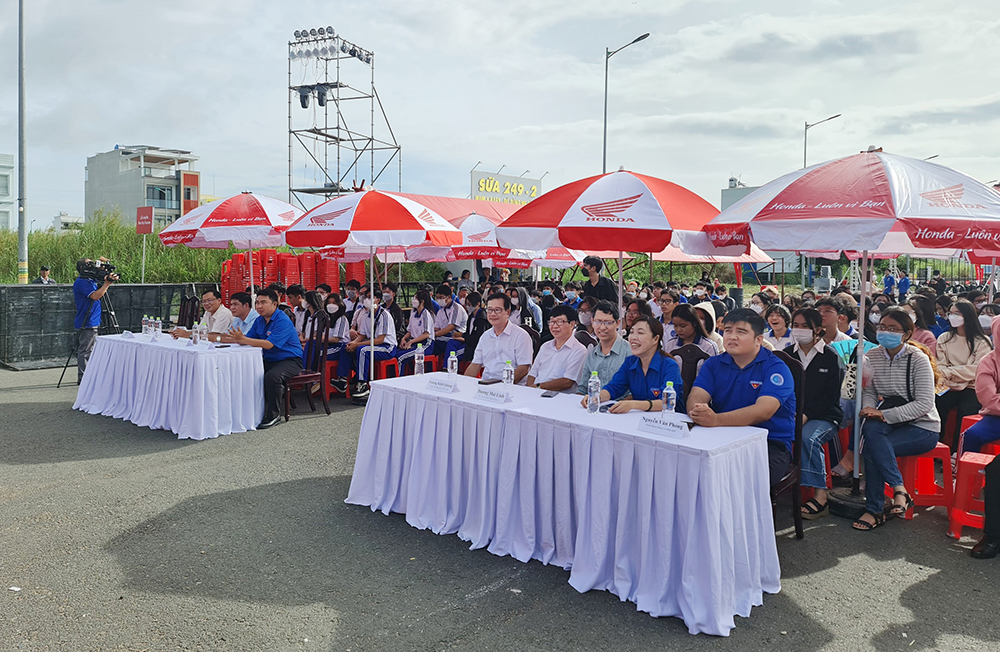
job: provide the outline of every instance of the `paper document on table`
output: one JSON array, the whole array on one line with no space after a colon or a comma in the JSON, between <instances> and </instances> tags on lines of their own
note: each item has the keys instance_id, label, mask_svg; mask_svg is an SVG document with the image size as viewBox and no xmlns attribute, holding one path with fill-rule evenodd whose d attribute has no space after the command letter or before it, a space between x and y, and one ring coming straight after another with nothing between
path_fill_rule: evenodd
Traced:
<instances>
[{"instance_id":1,"label":"paper document on table","mask_svg":"<svg viewBox=\"0 0 1000 652\"><path fill-rule=\"evenodd\" d=\"M674 438L685 438L690 436L691 420L685 415L675 412L641 413L638 431Z\"/></svg>"}]
</instances>

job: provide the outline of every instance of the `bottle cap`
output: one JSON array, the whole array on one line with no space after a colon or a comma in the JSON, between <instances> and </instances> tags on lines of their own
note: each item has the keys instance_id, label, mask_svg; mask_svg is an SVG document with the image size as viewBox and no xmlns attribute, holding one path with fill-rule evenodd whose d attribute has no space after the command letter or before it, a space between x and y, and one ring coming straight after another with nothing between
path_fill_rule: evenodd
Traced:
<instances>
[{"instance_id":1,"label":"bottle cap","mask_svg":"<svg viewBox=\"0 0 1000 652\"><path fill-rule=\"evenodd\" d=\"M450 354L450 357L456 357L456 351L452 351Z\"/></svg>"},{"instance_id":2,"label":"bottle cap","mask_svg":"<svg viewBox=\"0 0 1000 652\"><path fill-rule=\"evenodd\" d=\"M666 387L673 387L673 382L671 381L667 381L666 383Z\"/></svg>"},{"instance_id":3,"label":"bottle cap","mask_svg":"<svg viewBox=\"0 0 1000 652\"><path fill-rule=\"evenodd\" d=\"M595 370L591 372L592 377L593 376L597 376L598 374L599 373Z\"/></svg>"}]
</instances>

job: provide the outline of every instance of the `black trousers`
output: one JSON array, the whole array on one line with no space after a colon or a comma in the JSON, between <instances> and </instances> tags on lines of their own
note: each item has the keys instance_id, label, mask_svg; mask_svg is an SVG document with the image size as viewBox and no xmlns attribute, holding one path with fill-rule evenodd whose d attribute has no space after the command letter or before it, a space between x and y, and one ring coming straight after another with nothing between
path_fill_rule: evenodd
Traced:
<instances>
[{"instance_id":1,"label":"black trousers","mask_svg":"<svg viewBox=\"0 0 1000 652\"><path fill-rule=\"evenodd\" d=\"M991 539L1000 539L1000 455L985 467L985 488L984 497L985 507L984 534Z\"/></svg>"},{"instance_id":2,"label":"black trousers","mask_svg":"<svg viewBox=\"0 0 1000 652\"><path fill-rule=\"evenodd\" d=\"M303 367L301 357L297 357L275 361L264 361L264 377L263 382L265 402L264 422L271 421L282 413L283 386L284 381L300 373Z\"/></svg>"},{"instance_id":3,"label":"black trousers","mask_svg":"<svg viewBox=\"0 0 1000 652\"><path fill-rule=\"evenodd\" d=\"M767 441L770 486L772 487L779 483L788 471L791 464L792 456L785 443L769 439Z\"/></svg>"},{"instance_id":4,"label":"black trousers","mask_svg":"<svg viewBox=\"0 0 1000 652\"><path fill-rule=\"evenodd\" d=\"M958 445L961 419L967 416L977 414L981 408L974 389L971 387L964 390L958 391L951 390L940 396L936 397L936 407L942 422L941 434L947 433L946 426L949 419L953 421L957 419L958 426L955 430L955 435L951 443L951 451L956 453ZM948 414L952 409L958 414Z\"/></svg>"}]
</instances>

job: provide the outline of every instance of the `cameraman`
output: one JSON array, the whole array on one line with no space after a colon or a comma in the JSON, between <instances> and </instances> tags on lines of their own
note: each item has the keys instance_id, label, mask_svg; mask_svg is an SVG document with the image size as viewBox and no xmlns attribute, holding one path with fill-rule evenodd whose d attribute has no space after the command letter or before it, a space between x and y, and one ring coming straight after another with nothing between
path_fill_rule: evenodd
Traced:
<instances>
[{"instance_id":1,"label":"cameraman","mask_svg":"<svg viewBox=\"0 0 1000 652\"><path fill-rule=\"evenodd\" d=\"M78 278L74 281L73 289L76 311L74 326L78 333L78 384L81 382L90 356L95 346L102 315L101 300L110 285L119 279L118 274L108 274L101 285L97 280L85 275L85 271L95 266L91 259L80 259L77 263ZM100 258L101 263L108 259Z\"/></svg>"}]
</instances>

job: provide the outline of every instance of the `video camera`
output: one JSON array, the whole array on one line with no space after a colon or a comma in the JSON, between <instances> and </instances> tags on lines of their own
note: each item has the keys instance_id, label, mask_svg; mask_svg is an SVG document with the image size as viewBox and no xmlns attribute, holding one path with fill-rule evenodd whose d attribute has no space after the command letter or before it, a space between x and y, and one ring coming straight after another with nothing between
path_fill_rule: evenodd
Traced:
<instances>
[{"instance_id":1,"label":"video camera","mask_svg":"<svg viewBox=\"0 0 1000 652\"><path fill-rule=\"evenodd\" d=\"M87 260L79 271L80 277L94 280L103 283L110 275L114 274L116 267L108 262L97 260ZM115 281L117 278L110 280Z\"/></svg>"}]
</instances>

